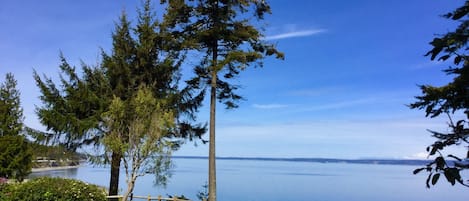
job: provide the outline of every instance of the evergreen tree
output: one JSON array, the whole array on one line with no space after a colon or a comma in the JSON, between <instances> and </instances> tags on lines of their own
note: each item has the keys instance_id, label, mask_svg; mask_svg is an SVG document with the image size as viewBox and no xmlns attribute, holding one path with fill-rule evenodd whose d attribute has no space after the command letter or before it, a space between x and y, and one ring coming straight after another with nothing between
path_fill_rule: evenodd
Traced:
<instances>
[{"instance_id":1,"label":"evergreen tree","mask_svg":"<svg viewBox=\"0 0 469 201\"><path fill-rule=\"evenodd\" d=\"M10 135L6 136L0 136L0 177L12 179L16 179L18 181L22 181L31 173L32 163L32 150L29 143L23 136L19 135Z\"/></svg>"},{"instance_id":2,"label":"evergreen tree","mask_svg":"<svg viewBox=\"0 0 469 201\"><path fill-rule=\"evenodd\" d=\"M23 127L23 111L20 104L20 93L16 88L17 82L14 78L13 74L7 73L5 77L5 82L0 85L0 136L15 136L19 134Z\"/></svg>"},{"instance_id":3,"label":"evergreen tree","mask_svg":"<svg viewBox=\"0 0 469 201\"><path fill-rule=\"evenodd\" d=\"M36 72L34 76L42 94L41 99L44 104L38 111L38 115L44 125L56 134L55 140L60 140L70 148L74 149L84 144L102 145L102 139L109 134L102 114L108 111L112 99L117 98L127 105L137 92L140 86L148 86L155 98L168 100L164 106L175 114L176 126L169 135L177 147L186 138L200 137L206 131L203 125L194 124L195 114L203 99L193 96L192 91L178 88L180 66L185 57L183 51L176 49L178 41L171 38L162 24L157 21L151 6L151 1L147 0L139 12L137 25L133 28L124 12L121 16L112 35L113 42L111 53L102 52L102 64L97 67L82 66L84 72L82 77L78 76L74 68L69 65L62 56L61 88L57 88L53 81L46 77L44 82ZM94 159L105 159L99 162L111 163L111 172L109 194L114 195L118 194L119 169L121 165L122 153L117 150L108 149L102 158L98 157ZM132 119L133 113L130 107L126 107L126 118L122 119L125 129L121 131L124 137L128 133ZM125 143L127 139L123 138L121 142Z\"/></svg>"},{"instance_id":4,"label":"evergreen tree","mask_svg":"<svg viewBox=\"0 0 469 201\"><path fill-rule=\"evenodd\" d=\"M21 181L31 172L32 164L32 152L29 143L21 134L23 127L23 118L22 109L20 103L20 93L16 88L17 82L14 78L13 74L7 73L5 78L5 82L0 85L0 177L4 177L14 179Z\"/></svg>"},{"instance_id":5,"label":"evergreen tree","mask_svg":"<svg viewBox=\"0 0 469 201\"><path fill-rule=\"evenodd\" d=\"M241 71L252 65L262 66L262 59L266 56L274 55L278 58L283 58L283 54L277 51L274 46L262 41L263 36L250 19L262 20L265 14L270 14L270 6L263 0L207 0L191 1L178 0L174 1L161 1L168 4L166 19L174 34L186 36L185 47L191 49L203 52L204 56L198 66L194 67L196 77L186 82L194 89L199 89L204 92L210 89L209 162L209 201L216 201L215 135L215 128L216 100L223 102L228 109L237 107L236 102L243 98L234 92L239 87L229 82L229 80L236 77Z\"/></svg>"},{"instance_id":6,"label":"evergreen tree","mask_svg":"<svg viewBox=\"0 0 469 201\"><path fill-rule=\"evenodd\" d=\"M464 5L452 12L444 15L445 18L459 22L459 26L454 30L436 38L430 43L433 47L426 55L431 57L431 60L450 61L454 65L443 71L454 77L452 81L445 85L438 87L437 86L425 85L420 86L422 91L422 95L416 97L417 101L409 106L413 109L424 109L427 117L436 117L443 114L449 116L449 132L446 133L434 131L430 131L437 140L426 149L430 156L437 156L425 167L414 170L414 175L425 169L428 173L428 177L426 183L429 189L430 184L435 185L439 179L440 175L444 175L448 182L454 185L458 183L469 187L469 181L464 181L460 172L469 169L469 149L466 154L457 156L452 154L446 156L442 153L445 148L458 145L461 146L469 147L469 130L468 126L469 112L469 56L468 52L469 28L469 1L466 1ZM455 121L453 119L455 113L463 116L462 119Z\"/></svg>"}]
</instances>

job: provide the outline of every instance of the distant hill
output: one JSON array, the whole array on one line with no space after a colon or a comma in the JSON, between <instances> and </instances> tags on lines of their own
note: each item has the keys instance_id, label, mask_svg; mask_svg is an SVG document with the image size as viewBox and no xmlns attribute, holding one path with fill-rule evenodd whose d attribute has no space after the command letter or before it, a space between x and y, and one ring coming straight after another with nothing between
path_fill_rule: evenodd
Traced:
<instances>
[{"instance_id":1,"label":"distant hill","mask_svg":"<svg viewBox=\"0 0 469 201\"><path fill-rule=\"evenodd\" d=\"M431 161L429 160L424 160L390 159L346 159L324 158L275 158L253 157L217 157L217 160L243 160L266 161L279 161L298 162L302 162L325 163L339 163L362 164L372 164L393 165L402 165L423 166L427 164ZM173 156L173 158L194 159L208 159L207 157L201 156Z\"/></svg>"}]
</instances>

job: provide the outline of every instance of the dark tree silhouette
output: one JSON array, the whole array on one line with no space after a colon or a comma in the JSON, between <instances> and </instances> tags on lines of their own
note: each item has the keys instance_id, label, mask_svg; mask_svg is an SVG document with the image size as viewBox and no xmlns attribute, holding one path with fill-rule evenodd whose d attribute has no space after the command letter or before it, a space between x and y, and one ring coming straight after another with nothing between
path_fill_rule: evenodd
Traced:
<instances>
[{"instance_id":1,"label":"dark tree silhouette","mask_svg":"<svg viewBox=\"0 0 469 201\"><path fill-rule=\"evenodd\" d=\"M469 149L465 155L459 156L451 154L445 156L442 152L445 148L452 146L465 146L469 148L469 130L468 126L469 112L469 57L468 53L469 25L469 1L466 1L464 5L458 8L454 11L443 16L448 19L459 22L459 26L454 30L435 38L430 43L433 47L425 56L430 56L431 60L448 61L453 65L443 71L454 79L447 84L439 87L427 85L419 86L422 91L422 95L416 97L417 101L411 104L409 108L425 110L427 117L433 118L442 115L447 115L449 119L449 132L444 133L435 131L430 131L437 140L427 148L428 155L435 156L432 162L421 168L415 169L414 175L424 170L429 173L426 184L429 189L430 184L435 185L439 179L440 175L444 175L448 182L454 185L458 183L469 187L469 182L464 180L460 173L465 170L469 169ZM457 120L453 120L454 114L463 112L462 119Z\"/></svg>"}]
</instances>

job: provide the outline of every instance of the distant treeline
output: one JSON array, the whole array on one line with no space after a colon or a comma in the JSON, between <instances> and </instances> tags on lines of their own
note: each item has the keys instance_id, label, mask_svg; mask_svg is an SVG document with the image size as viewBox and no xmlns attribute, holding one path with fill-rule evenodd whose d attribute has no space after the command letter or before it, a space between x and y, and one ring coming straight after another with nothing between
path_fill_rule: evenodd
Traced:
<instances>
[{"instance_id":1,"label":"distant treeline","mask_svg":"<svg viewBox=\"0 0 469 201\"><path fill-rule=\"evenodd\" d=\"M36 168L42 167L61 166L69 166L78 165L80 160L86 159L85 155L67 150L64 146L51 146L43 145L35 143L31 143L32 149L34 150L33 157L33 167Z\"/></svg>"}]
</instances>

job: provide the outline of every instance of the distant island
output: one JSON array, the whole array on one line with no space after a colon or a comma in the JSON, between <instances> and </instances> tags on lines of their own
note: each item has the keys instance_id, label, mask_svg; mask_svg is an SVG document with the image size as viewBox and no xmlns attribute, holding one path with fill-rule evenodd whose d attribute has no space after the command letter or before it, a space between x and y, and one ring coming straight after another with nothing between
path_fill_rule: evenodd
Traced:
<instances>
[{"instance_id":1,"label":"distant island","mask_svg":"<svg viewBox=\"0 0 469 201\"><path fill-rule=\"evenodd\" d=\"M217 157L218 160L242 160L265 161L277 161L300 162L324 163L339 163L362 164L371 164L392 165L402 165L423 166L427 164L432 161L430 160L404 159L347 159L325 158L281 158L259 157ZM190 159L208 159L208 157L202 156L173 156L173 158Z\"/></svg>"}]
</instances>

